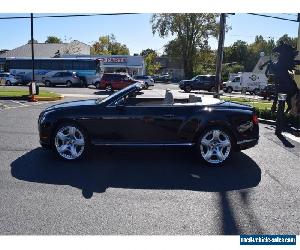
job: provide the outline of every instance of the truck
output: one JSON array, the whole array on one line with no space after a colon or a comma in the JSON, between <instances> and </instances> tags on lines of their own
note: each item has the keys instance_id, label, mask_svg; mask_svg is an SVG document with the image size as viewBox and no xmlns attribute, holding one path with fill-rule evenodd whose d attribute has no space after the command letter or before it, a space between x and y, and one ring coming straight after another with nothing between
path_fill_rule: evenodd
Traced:
<instances>
[{"instance_id":1,"label":"truck","mask_svg":"<svg viewBox=\"0 0 300 250\"><path fill-rule=\"evenodd\" d=\"M240 72L236 74L231 74L228 81L223 83L223 88L224 92L229 93L233 91L244 92L248 92L251 94L257 94L268 85L268 78L262 73L244 72Z\"/></svg>"}]
</instances>

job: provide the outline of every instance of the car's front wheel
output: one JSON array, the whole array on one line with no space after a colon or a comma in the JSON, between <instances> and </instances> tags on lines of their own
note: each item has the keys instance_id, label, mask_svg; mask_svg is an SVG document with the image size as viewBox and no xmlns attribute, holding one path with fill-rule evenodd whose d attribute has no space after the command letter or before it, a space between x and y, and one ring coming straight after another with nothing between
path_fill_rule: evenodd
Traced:
<instances>
[{"instance_id":1,"label":"car's front wheel","mask_svg":"<svg viewBox=\"0 0 300 250\"><path fill-rule=\"evenodd\" d=\"M230 158L232 151L232 139L230 135L227 131L222 128L215 127L211 128L205 130L201 135L198 141L197 146L197 152L200 158L206 165L213 166L220 166Z\"/></svg>"},{"instance_id":2,"label":"car's front wheel","mask_svg":"<svg viewBox=\"0 0 300 250\"><path fill-rule=\"evenodd\" d=\"M108 92L113 92L113 88L112 88L111 84L108 84L105 89L107 93Z\"/></svg>"},{"instance_id":3,"label":"car's front wheel","mask_svg":"<svg viewBox=\"0 0 300 250\"><path fill-rule=\"evenodd\" d=\"M192 87L190 85L186 85L184 88L184 91L188 93L192 90Z\"/></svg>"},{"instance_id":4,"label":"car's front wheel","mask_svg":"<svg viewBox=\"0 0 300 250\"><path fill-rule=\"evenodd\" d=\"M7 80L6 83L6 85L10 86L11 85L12 85L10 80Z\"/></svg>"},{"instance_id":5,"label":"car's front wheel","mask_svg":"<svg viewBox=\"0 0 300 250\"><path fill-rule=\"evenodd\" d=\"M72 82L68 80L66 83L66 85L68 88L72 87Z\"/></svg>"},{"instance_id":6,"label":"car's front wheel","mask_svg":"<svg viewBox=\"0 0 300 250\"><path fill-rule=\"evenodd\" d=\"M66 123L58 127L58 128L54 134L53 141L53 145L56 152L59 157L66 160L76 160L83 157L86 153L89 146L88 138L86 132L79 126L75 124L71 123Z\"/></svg>"}]
</instances>

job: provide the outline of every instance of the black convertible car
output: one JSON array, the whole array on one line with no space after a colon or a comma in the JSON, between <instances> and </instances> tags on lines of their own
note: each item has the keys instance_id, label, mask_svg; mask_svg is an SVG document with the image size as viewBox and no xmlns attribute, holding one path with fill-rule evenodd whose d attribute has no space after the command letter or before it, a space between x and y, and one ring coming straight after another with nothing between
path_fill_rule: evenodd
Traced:
<instances>
[{"instance_id":1,"label":"black convertible car","mask_svg":"<svg viewBox=\"0 0 300 250\"><path fill-rule=\"evenodd\" d=\"M40 115L38 120L40 140L41 145L46 148L52 148L62 158L68 160L79 159L85 155L91 145L114 146L188 146L194 148L202 161L208 165L219 165L225 162L230 156L232 152L252 147L257 144L259 137L258 119L252 107L208 97L199 97L192 95L185 99L174 99L171 91L166 91L165 98L143 98L143 87L141 83L136 83L115 93L102 100L87 100L68 102L52 106L44 110Z\"/></svg>"}]
</instances>

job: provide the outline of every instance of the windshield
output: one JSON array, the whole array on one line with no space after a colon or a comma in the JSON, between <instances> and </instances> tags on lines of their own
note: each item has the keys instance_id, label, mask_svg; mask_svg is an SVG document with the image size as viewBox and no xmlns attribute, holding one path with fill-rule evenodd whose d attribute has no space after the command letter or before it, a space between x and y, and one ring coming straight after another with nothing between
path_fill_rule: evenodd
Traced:
<instances>
[{"instance_id":1,"label":"windshield","mask_svg":"<svg viewBox=\"0 0 300 250\"><path fill-rule=\"evenodd\" d=\"M129 86L125 88L114 93L103 99L100 98L96 100L96 103L99 104L106 102L110 102L108 101L111 100L117 96L120 95L120 96L124 93L129 91L127 90L133 87L131 86ZM130 91L128 92L134 92L132 91L134 90Z\"/></svg>"}]
</instances>

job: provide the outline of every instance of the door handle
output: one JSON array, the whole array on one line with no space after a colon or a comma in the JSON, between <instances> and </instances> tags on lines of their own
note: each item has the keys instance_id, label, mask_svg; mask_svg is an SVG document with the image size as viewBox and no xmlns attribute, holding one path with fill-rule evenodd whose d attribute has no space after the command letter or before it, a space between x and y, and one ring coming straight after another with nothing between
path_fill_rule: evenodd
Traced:
<instances>
[{"instance_id":1,"label":"door handle","mask_svg":"<svg viewBox=\"0 0 300 250\"><path fill-rule=\"evenodd\" d=\"M162 115L167 118L172 118L176 116L172 114L165 114L167 115Z\"/></svg>"}]
</instances>

